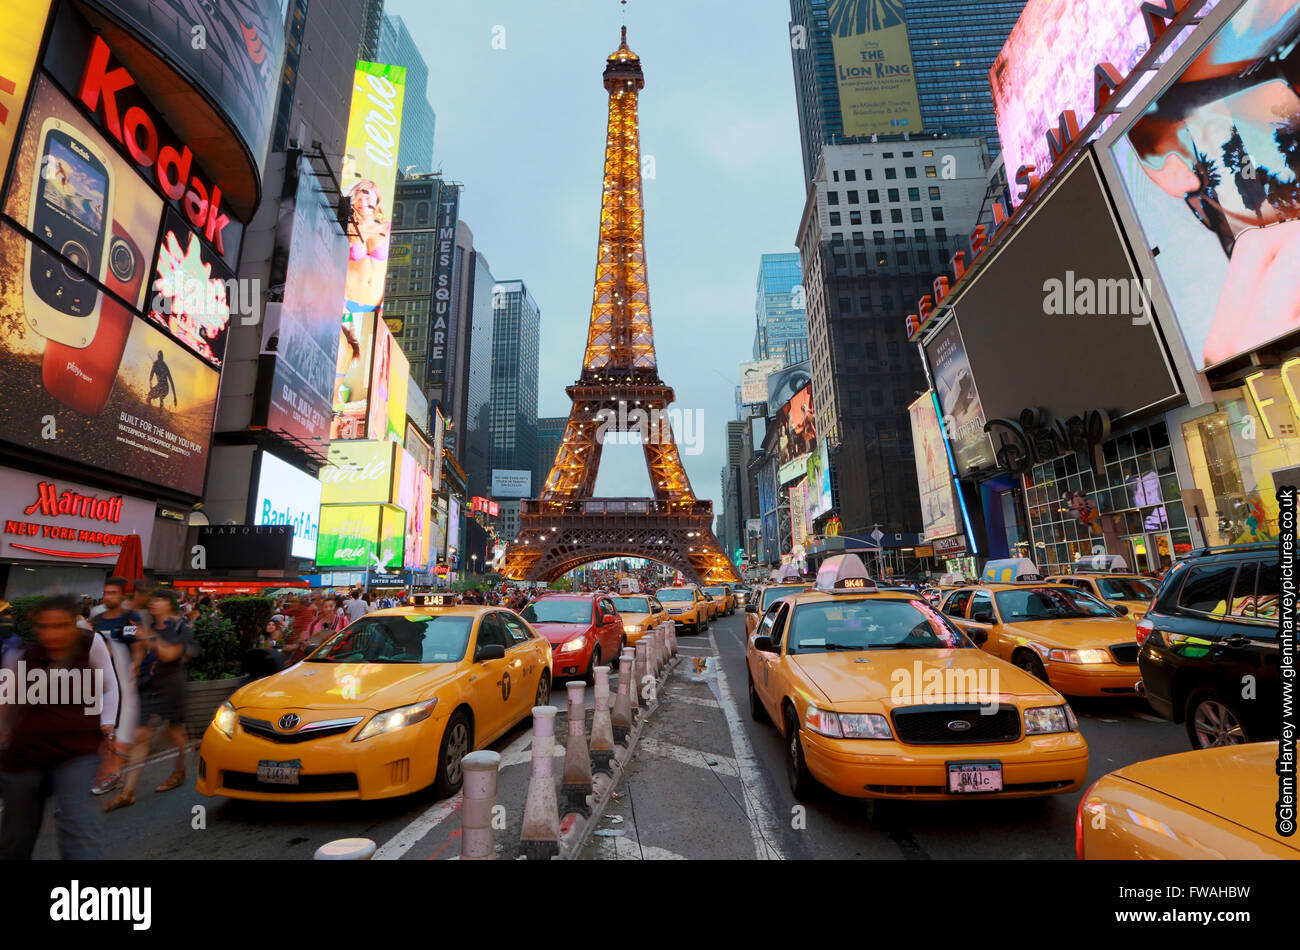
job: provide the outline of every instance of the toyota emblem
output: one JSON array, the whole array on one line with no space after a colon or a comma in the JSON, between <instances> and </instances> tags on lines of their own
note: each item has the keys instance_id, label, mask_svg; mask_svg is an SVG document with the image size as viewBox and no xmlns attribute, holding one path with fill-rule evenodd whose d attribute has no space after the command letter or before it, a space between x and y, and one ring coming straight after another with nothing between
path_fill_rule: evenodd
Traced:
<instances>
[{"instance_id":1,"label":"toyota emblem","mask_svg":"<svg viewBox=\"0 0 1300 950\"><path fill-rule=\"evenodd\" d=\"M284 731L290 731L296 729L301 721L299 715L290 713L283 716L279 719L278 724L279 728Z\"/></svg>"},{"instance_id":2,"label":"toyota emblem","mask_svg":"<svg viewBox=\"0 0 1300 950\"><path fill-rule=\"evenodd\" d=\"M963 720L955 720L948 723L947 727L950 731L957 732L962 732L967 731L972 727L970 722Z\"/></svg>"}]
</instances>

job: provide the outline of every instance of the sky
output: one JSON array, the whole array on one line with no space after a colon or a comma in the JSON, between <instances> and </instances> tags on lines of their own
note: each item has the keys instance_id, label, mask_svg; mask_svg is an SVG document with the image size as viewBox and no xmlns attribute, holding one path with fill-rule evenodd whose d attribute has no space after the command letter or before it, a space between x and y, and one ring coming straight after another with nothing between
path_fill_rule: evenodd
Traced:
<instances>
[{"instance_id":1,"label":"sky","mask_svg":"<svg viewBox=\"0 0 1300 950\"><path fill-rule=\"evenodd\" d=\"M564 390L580 373L591 305L597 244L608 96L601 82L606 57L618 47L620 27L626 21L629 47L641 57L646 84L639 101L643 166L653 157L652 174L643 182L651 310L660 375L677 392L675 407L695 437L680 450L693 490L721 511L720 469L726 464L725 421L735 418L734 393L741 363L752 358L756 281L761 253L792 252L805 197L789 41L787 0L630 0L624 9L617 0L473 0L469 2L385 0L385 14L401 16L430 66L428 97L437 115L433 167L464 186L460 212L497 280L523 279L541 309L539 416L567 416L571 403ZM649 496L649 481L639 447L606 445L596 489L598 496Z\"/></svg>"}]
</instances>

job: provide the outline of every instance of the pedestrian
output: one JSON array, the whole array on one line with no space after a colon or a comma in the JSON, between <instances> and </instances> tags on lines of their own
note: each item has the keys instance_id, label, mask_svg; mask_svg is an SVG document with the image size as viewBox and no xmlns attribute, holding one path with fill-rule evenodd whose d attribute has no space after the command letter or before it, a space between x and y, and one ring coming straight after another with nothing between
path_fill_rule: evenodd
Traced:
<instances>
[{"instance_id":1,"label":"pedestrian","mask_svg":"<svg viewBox=\"0 0 1300 950\"><path fill-rule=\"evenodd\" d=\"M134 791L140 777L144 760L148 754L154 728L165 727L176 751L176 758L171 775L154 790L164 792L179 788L186 780L185 757L188 738L185 723L184 685L187 677L184 665L185 654L190 636L188 624L177 614L175 593L159 587L150 595L148 607L152 620L139 676L140 724L122 791L105 806L105 811L112 811L135 804Z\"/></svg>"},{"instance_id":2,"label":"pedestrian","mask_svg":"<svg viewBox=\"0 0 1300 950\"><path fill-rule=\"evenodd\" d=\"M137 672L146 652L143 641L136 636L142 623L134 610L123 606L129 582L120 576L105 580L102 603L105 609L93 617L91 621L95 631L109 648L117 680L119 696L119 712L115 727L115 742L106 746L101 766L91 790L94 795L101 795L120 787L122 765L133 743L138 719Z\"/></svg>"},{"instance_id":3,"label":"pedestrian","mask_svg":"<svg viewBox=\"0 0 1300 950\"><path fill-rule=\"evenodd\" d=\"M28 683L37 671L49 678L51 673L73 674L65 683L90 682L89 690L46 690L43 703L0 704L0 790L5 804L0 822L0 860L30 860L43 820L47 798L54 795L59 856L66 860L97 860L101 855L100 820L88 794L101 760L100 750L103 742L112 742L118 710L117 684L108 648L102 638L76 627L77 604L70 596L62 595L41 599L28 614L37 639L5 662L9 677L24 669Z\"/></svg>"},{"instance_id":4,"label":"pedestrian","mask_svg":"<svg viewBox=\"0 0 1300 950\"><path fill-rule=\"evenodd\" d=\"M345 610L350 622L354 622L360 619L370 612L370 606L368 602L362 599L360 590L353 590L351 593L351 598L345 602Z\"/></svg>"}]
</instances>

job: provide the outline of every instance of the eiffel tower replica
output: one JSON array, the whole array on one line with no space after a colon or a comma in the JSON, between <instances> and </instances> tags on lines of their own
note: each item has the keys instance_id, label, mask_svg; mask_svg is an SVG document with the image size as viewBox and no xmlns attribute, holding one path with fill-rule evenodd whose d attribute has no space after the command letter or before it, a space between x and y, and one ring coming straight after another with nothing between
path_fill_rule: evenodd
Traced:
<instances>
[{"instance_id":1,"label":"eiffel tower replica","mask_svg":"<svg viewBox=\"0 0 1300 950\"><path fill-rule=\"evenodd\" d=\"M501 571L514 580L550 581L585 563L612 557L649 558L679 570L695 584L739 581L738 573L714 536L712 502L695 498L665 413L675 394L658 374L650 315L645 247L637 95L645 85L640 60L628 47L624 26L621 45L607 60L603 78L609 102L598 256L589 331L580 379L565 389L573 403L562 444L538 497L521 503L519 536L507 546ZM593 498L604 436L635 432L643 447L654 498Z\"/></svg>"}]
</instances>

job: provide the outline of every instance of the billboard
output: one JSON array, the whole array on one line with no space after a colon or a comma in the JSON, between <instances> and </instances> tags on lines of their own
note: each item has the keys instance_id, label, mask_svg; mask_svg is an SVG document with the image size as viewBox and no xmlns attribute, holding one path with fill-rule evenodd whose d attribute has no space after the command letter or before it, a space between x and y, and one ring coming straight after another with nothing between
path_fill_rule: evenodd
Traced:
<instances>
[{"instance_id":1,"label":"billboard","mask_svg":"<svg viewBox=\"0 0 1300 950\"><path fill-rule=\"evenodd\" d=\"M769 375L767 382L767 413L769 417L776 416L784 405L790 401L803 388L811 384L810 362L805 360L786 367Z\"/></svg>"},{"instance_id":2,"label":"billboard","mask_svg":"<svg viewBox=\"0 0 1300 950\"><path fill-rule=\"evenodd\" d=\"M435 407L434 412L432 465L429 470L431 474L434 493L440 492L442 488L442 476L445 427L445 419L440 409Z\"/></svg>"},{"instance_id":3,"label":"billboard","mask_svg":"<svg viewBox=\"0 0 1300 950\"><path fill-rule=\"evenodd\" d=\"M531 471L523 470L501 470L493 469L491 476L491 497L503 499L526 498L531 496Z\"/></svg>"},{"instance_id":4,"label":"billboard","mask_svg":"<svg viewBox=\"0 0 1300 950\"><path fill-rule=\"evenodd\" d=\"M405 513L405 540L403 564L408 569L426 570L429 563L429 529L432 501L432 483L428 472L422 468L411 453L401 448L399 504Z\"/></svg>"},{"instance_id":5,"label":"billboard","mask_svg":"<svg viewBox=\"0 0 1300 950\"><path fill-rule=\"evenodd\" d=\"M0 83L0 183L4 180L8 167L9 158L23 114L23 110L44 32L52 0L11 0L7 5L6 29L0 35L0 76L5 79Z\"/></svg>"},{"instance_id":6,"label":"billboard","mask_svg":"<svg viewBox=\"0 0 1300 950\"><path fill-rule=\"evenodd\" d=\"M943 414L943 429L950 444L959 476L972 470L993 465L992 443L984 428L986 420L958 321L953 319L926 343L925 352Z\"/></svg>"},{"instance_id":7,"label":"billboard","mask_svg":"<svg viewBox=\"0 0 1300 950\"><path fill-rule=\"evenodd\" d=\"M1101 182L1094 153L1085 152L1002 243L954 305L959 332L946 327L947 371L932 362L934 383L953 439L959 474L966 474L972 456L988 448L982 420L967 433L962 426L984 419L1017 418L1025 408L1042 408L1063 419L1101 409L1116 418L1162 407L1179 395L1180 389L1151 314L1150 289L1139 278ZM1159 257L1176 256L1174 249L1165 244ZM968 384L960 375L963 368L974 375Z\"/></svg>"},{"instance_id":8,"label":"billboard","mask_svg":"<svg viewBox=\"0 0 1300 950\"><path fill-rule=\"evenodd\" d=\"M341 441L330 444L327 455L328 463L320 471L322 504L372 503L377 504L394 504L398 502L400 486L400 472L395 465L395 453L401 449L393 442L361 441Z\"/></svg>"},{"instance_id":9,"label":"billboard","mask_svg":"<svg viewBox=\"0 0 1300 950\"><path fill-rule=\"evenodd\" d=\"M829 0L828 13L844 135L852 136L922 131L922 121L913 68L903 0Z\"/></svg>"},{"instance_id":10,"label":"billboard","mask_svg":"<svg viewBox=\"0 0 1300 950\"><path fill-rule=\"evenodd\" d=\"M262 353L275 357L266 417L267 428L307 441L324 441L330 437L335 381L334 375L340 347L338 303L343 297L346 272L347 240L338 220L337 209L322 190L322 182L298 151L290 151L286 168L286 187L294 190L294 200L280 202L269 292L276 300L266 305Z\"/></svg>"},{"instance_id":11,"label":"billboard","mask_svg":"<svg viewBox=\"0 0 1300 950\"><path fill-rule=\"evenodd\" d=\"M912 436L922 514L923 531L926 540L957 534L957 518L947 454L933 393L928 392L909 406Z\"/></svg>"},{"instance_id":12,"label":"billboard","mask_svg":"<svg viewBox=\"0 0 1300 950\"><path fill-rule=\"evenodd\" d=\"M330 429L330 440L366 438L369 433L369 411L371 403L371 379L374 368L376 325L386 328L374 313L345 313L339 333L332 404L333 418ZM385 421L381 438L386 438L387 426Z\"/></svg>"},{"instance_id":13,"label":"billboard","mask_svg":"<svg viewBox=\"0 0 1300 950\"><path fill-rule=\"evenodd\" d=\"M1137 120L1112 127L1105 146L1144 238L1136 243L1154 249L1151 260L1196 368L1200 371L1258 348L1294 331L1297 306L1295 275L1300 268L1300 151L1300 8L1291 0L1248 0L1230 16L1221 30L1144 109L1127 112Z\"/></svg>"},{"instance_id":14,"label":"billboard","mask_svg":"<svg viewBox=\"0 0 1300 950\"><path fill-rule=\"evenodd\" d=\"M294 557L312 560L316 557L321 499L321 484L318 479L271 454L262 451L252 521L253 525L288 525L294 529L291 553Z\"/></svg>"},{"instance_id":15,"label":"billboard","mask_svg":"<svg viewBox=\"0 0 1300 950\"><path fill-rule=\"evenodd\" d=\"M801 480L789 488L790 517L792 536L792 549L797 549L805 545L808 536L811 532L807 520L808 484L806 480Z\"/></svg>"},{"instance_id":16,"label":"billboard","mask_svg":"<svg viewBox=\"0 0 1300 950\"><path fill-rule=\"evenodd\" d=\"M284 59L286 0L230 0L220 3L200 3L193 0L90 0L91 4L107 11L115 19L125 22L157 49L162 50L170 66L178 69L223 112L230 128L240 134L256 168L260 167L267 153ZM202 43L195 41L201 30Z\"/></svg>"},{"instance_id":17,"label":"billboard","mask_svg":"<svg viewBox=\"0 0 1300 950\"><path fill-rule=\"evenodd\" d=\"M769 359L740 364L741 376L741 400L744 405L765 403L767 399L767 381L769 376L783 368L784 363L781 359Z\"/></svg>"},{"instance_id":18,"label":"billboard","mask_svg":"<svg viewBox=\"0 0 1300 950\"><path fill-rule=\"evenodd\" d=\"M71 562L100 564L111 568L116 561L125 535L139 535L144 565L151 565L151 543L155 520L155 503L70 482L0 467L0 556L8 560L65 560Z\"/></svg>"},{"instance_id":19,"label":"billboard","mask_svg":"<svg viewBox=\"0 0 1300 950\"><path fill-rule=\"evenodd\" d=\"M448 502L448 516L446 540L446 549L449 562L455 564L455 556L459 551L460 541L459 532L461 507L459 501L454 497L449 497Z\"/></svg>"},{"instance_id":20,"label":"billboard","mask_svg":"<svg viewBox=\"0 0 1300 950\"><path fill-rule=\"evenodd\" d=\"M100 299L94 330L81 329L91 319L55 311L24 278L24 269L39 259L34 248L6 224L0 227L0 378L14 398L0 403L0 439L193 495L202 495L220 374L142 317L138 317L84 280L74 283Z\"/></svg>"},{"instance_id":21,"label":"billboard","mask_svg":"<svg viewBox=\"0 0 1300 950\"><path fill-rule=\"evenodd\" d=\"M358 61L355 69L346 151L343 162L341 187L348 204L347 234L349 245L345 291L345 310L349 313L372 313L381 311L390 239L390 221L396 183L398 144L402 119L406 67Z\"/></svg>"},{"instance_id":22,"label":"billboard","mask_svg":"<svg viewBox=\"0 0 1300 950\"><path fill-rule=\"evenodd\" d=\"M1075 111L1081 129L1093 116L1097 63L1110 63L1121 76L1127 76L1150 44L1139 0L1029 0L988 74L1005 165L1012 179L1021 166L1034 165L1042 175L1052 164L1045 133L1058 127L1062 110Z\"/></svg>"},{"instance_id":23,"label":"billboard","mask_svg":"<svg viewBox=\"0 0 1300 950\"><path fill-rule=\"evenodd\" d=\"M435 233L432 275L433 279L433 307L430 315L427 347L426 388L441 388L446 380L447 344L453 305L454 274L457 228L459 208L459 185L440 188L435 218Z\"/></svg>"},{"instance_id":24,"label":"billboard","mask_svg":"<svg viewBox=\"0 0 1300 950\"><path fill-rule=\"evenodd\" d=\"M373 365L369 380L366 418L365 437L373 441L388 440L401 443L405 435L406 389L409 373L409 361L384 321L372 319L374 333L372 350L373 354ZM354 391L350 395L355 402L358 394Z\"/></svg>"},{"instance_id":25,"label":"billboard","mask_svg":"<svg viewBox=\"0 0 1300 950\"><path fill-rule=\"evenodd\" d=\"M781 484L806 475L808 458L817 446L817 433L811 398L811 385L807 384L799 390L781 409L776 417L778 462L778 478Z\"/></svg>"},{"instance_id":26,"label":"billboard","mask_svg":"<svg viewBox=\"0 0 1300 950\"><path fill-rule=\"evenodd\" d=\"M817 450L809 456L807 465L808 481L808 518L810 522L833 509L833 504L829 458L829 446L824 437L819 444Z\"/></svg>"},{"instance_id":27,"label":"billboard","mask_svg":"<svg viewBox=\"0 0 1300 950\"><path fill-rule=\"evenodd\" d=\"M401 570L404 553L404 514L400 508L390 505L322 505L320 517L320 533L316 562L319 567L351 567L375 570Z\"/></svg>"}]
</instances>

